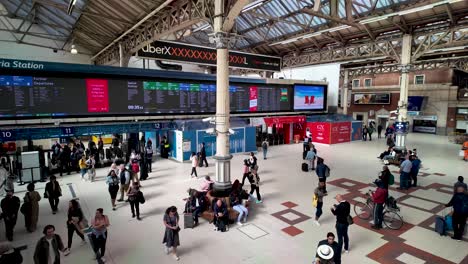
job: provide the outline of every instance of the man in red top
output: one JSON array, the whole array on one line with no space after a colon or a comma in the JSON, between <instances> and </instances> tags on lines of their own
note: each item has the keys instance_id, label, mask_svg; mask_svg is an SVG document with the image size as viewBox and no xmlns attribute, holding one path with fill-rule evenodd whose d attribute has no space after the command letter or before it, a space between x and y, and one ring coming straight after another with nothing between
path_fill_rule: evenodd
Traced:
<instances>
[{"instance_id":1,"label":"man in red top","mask_svg":"<svg viewBox=\"0 0 468 264\"><path fill-rule=\"evenodd\" d=\"M372 199L374 203L374 225L371 227L374 229L378 229L382 228L383 212L384 203L385 203L387 196L388 190L384 188L381 182L378 182L377 185L378 187L375 192L372 193Z\"/></svg>"}]
</instances>

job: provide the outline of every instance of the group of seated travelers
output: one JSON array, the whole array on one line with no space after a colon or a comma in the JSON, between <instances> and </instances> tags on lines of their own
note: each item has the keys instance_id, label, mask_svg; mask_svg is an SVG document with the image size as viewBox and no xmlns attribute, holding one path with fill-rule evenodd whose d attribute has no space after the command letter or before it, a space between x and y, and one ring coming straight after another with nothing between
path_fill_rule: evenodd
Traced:
<instances>
[{"instance_id":1,"label":"group of seated travelers","mask_svg":"<svg viewBox=\"0 0 468 264\"><path fill-rule=\"evenodd\" d=\"M200 186L200 190L190 189L188 191L190 197L186 199L186 203L184 213L191 213L194 221L194 227L198 225L200 216L206 219L215 226L215 231L228 231L230 222L235 222L241 226L247 221L248 213L248 202L254 197L242 188L243 184L237 178L234 182L228 197L213 197L212 192L214 183L209 176L206 176ZM245 160L244 162L247 168L244 172L244 177L243 182L247 178L252 185L256 176L258 167L254 159L249 160Z\"/></svg>"},{"instance_id":2,"label":"group of seated travelers","mask_svg":"<svg viewBox=\"0 0 468 264\"><path fill-rule=\"evenodd\" d=\"M377 158L384 162L385 165L392 164L397 165L399 166L401 162L405 160L406 154L410 156L408 157L417 156L417 150L415 149L406 151L398 151L393 147L388 147L388 149L381 153Z\"/></svg>"}]
</instances>

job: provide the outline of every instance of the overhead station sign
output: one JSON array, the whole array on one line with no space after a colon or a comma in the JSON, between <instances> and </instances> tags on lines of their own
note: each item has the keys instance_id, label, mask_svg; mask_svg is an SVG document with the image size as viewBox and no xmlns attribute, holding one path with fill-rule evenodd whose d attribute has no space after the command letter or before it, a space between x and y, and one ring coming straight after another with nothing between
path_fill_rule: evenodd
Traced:
<instances>
[{"instance_id":1,"label":"overhead station sign","mask_svg":"<svg viewBox=\"0 0 468 264\"><path fill-rule=\"evenodd\" d=\"M193 63L214 66L216 66L217 54L216 49L200 46L183 44L179 43L163 41L156 41L144 47L137 52L137 57L144 58ZM281 71L281 58L279 57L270 56L231 51L229 53L229 67L271 71Z\"/></svg>"}]
</instances>

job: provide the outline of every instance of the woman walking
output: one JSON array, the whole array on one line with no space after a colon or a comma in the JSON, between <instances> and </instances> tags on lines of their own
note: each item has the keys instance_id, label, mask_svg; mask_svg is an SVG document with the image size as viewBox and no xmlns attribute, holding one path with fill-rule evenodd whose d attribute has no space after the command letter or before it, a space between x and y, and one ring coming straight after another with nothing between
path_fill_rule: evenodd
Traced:
<instances>
[{"instance_id":1,"label":"woman walking","mask_svg":"<svg viewBox=\"0 0 468 264\"><path fill-rule=\"evenodd\" d=\"M192 152L191 157L190 159L192 163L192 168L191 175L192 179L194 177L193 174L195 174L195 178L198 178L196 169L198 165L198 157L195 152Z\"/></svg>"},{"instance_id":2,"label":"woman walking","mask_svg":"<svg viewBox=\"0 0 468 264\"><path fill-rule=\"evenodd\" d=\"M250 197L253 198L253 192L256 191L257 199L256 204L262 203L261 194L260 196L259 187L260 179L259 177L256 169L251 169L250 175L249 177L249 181L251 185Z\"/></svg>"},{"instance_id":3,"label":"woman walking","mask_svg":"<svg viewBox=\"0 0 468 264\"><path fill-rule=\"evenodd\" d=\"M23 205L24 209L22 211L23 215L24 213L25 221L25 226L28 232L32 232L31 233L35 231L37 227L39 208L39 203L38 203L41 199L41 198L40 194L36 191L35 192L35 187L34 183L29 183L27 186L27 193L25 194L24 201L25 204Z\"/></svg>"},{"instance_id":4,"label":"woman walking","mask_svg":"<svg viewBox=\"0 0 468 264\"><path fill-rule=\"evenodd\" d=\"M250 173L249 170L250 172L250 166L249 161L248 159L244 159L243 177L242 179L241 186L243 186L245 182L245 179L249 177Z\"/></svg>"},{"instance_id":5,"label":"woman walking","mask_svg":"<svg viewBox=\"0 0 468 264\"><path fill-rule=\"evenodd\" d=\"M133 218L137 217L137 220L141 220L140 215L139 205L140 201L139 199L139 195L140 189L139 191L139 186L138 182L133 182L132 186L129 189L127 193L128 199L129 202L131 207L132 217ZM135 216L135 212L136 210L136 214Z\"/></svg>"},{"instance_id":6,"label":"woman walking","mask_svg":"<svg viewBox=\"0 0 468 264\"><path fill-rule=\"evenodd\" d=\"M79 165L81 176L82 181L85 181L84 175L88 172L87 171L88 166L86 162L86 157L84 154L79 161Z\"/></svg>"},{"instance_id":7,"label":"woman walking","mask_svg":"<svg viewBox=\"0 0 468 264\"><path fill-rule=\"evenodd\" d=\"M72 245L73 235L76 232L79 237L80 237L82 241L82 245L86 243L84 236L81 230L84 228L83 224L84 216L83 218L83 213L80 207L78 202L76 200L72 200L69 202L68 217L67 223L68 237L68 247L66 251L65 250L65 255L66 255L70 254L70 250Z\"/></svg>"},{"instance_id":8,"label":"woman walking","mask_svg":"<svg viewBox=\"0 0 468 264\"><path fill-rule=\"evenodd\" d=\"M58 209L59 197L63 196L62 195L62 191L60 185L56 180L56 178L53 174L49 177L50 181L46 184L45 189L44 198L48 198L52 211L53 214L57 214L56 213Z\"/></svg>"},{"instance_id":9,"label":"woman walking","mask_svg":"<svg viewBox=\"0 0 468 264\"><path fill-rule=\"evenodd\" d=\"M91 222L91 227L92 232L89 236L91 241L92 241L93 249L96 255L96 259L100 259L105 263L105 257L104 259L106 245L108 234L107 229L110 224L109 220L107 216L103 214L103 208L98 208L94 217Z\"/></svg>"},{"instance_id":10,"label":"woman walking","mask_svg":"<svg viewBox=\"0 0 468 264\"><path fill-rule=\"evenodd\" d=\"M319 219L323 212L322 210L323 204L323 197L325 196L325 192L324 189L325 183L323 182L319 182L319 184L317 188L315 189L314 194L317 200L317 203L315 217L315 221L314 221L317 226L320 226Z\"/></svg>"},{"instance_id":11,"label":"woman walking","mask_svg":"<svg viewBox=\"0 0 468 264\"><path fill-rule=\"evenodd\" d=\"M119 190L119 182L120 182L119 178L118 178L115 170L110 170L108 175L106 179L106 183L108 184L108 190L111 198L112 210L116 211L116 197Z\"/></svg>"},{"instance_id":12,"label":"woman walking","mask_svg":"<svg viewBox=\"0 0 468 264\"><path fill-rule=\"evenodd\" d=\"M163 220L163 222L166 228L164 237L163 242L165 245L165 250L166 254L170 254L170 248L172 248L172 252L173 256L177 261L179 258L177 255L177 247L180 245L179 240L179 233L180 229L179 224L179 216L177 212L177 208L174 206L170 206L166 211Z\"/></svg>"}]
</instances>

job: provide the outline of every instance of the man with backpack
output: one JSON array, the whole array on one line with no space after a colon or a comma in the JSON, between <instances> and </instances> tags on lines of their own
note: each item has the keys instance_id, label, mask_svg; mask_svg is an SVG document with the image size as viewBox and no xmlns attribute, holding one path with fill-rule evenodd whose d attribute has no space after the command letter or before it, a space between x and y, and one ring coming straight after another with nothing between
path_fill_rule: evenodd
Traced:
<instances>
[{"instance_id":1,"label":"man with backpack","mask_svg":"<svg viewBox=\"0 0 468 264\"><path fill-rule=\"evenodd\" d=\"M456 193L454 194L449 203L444 206L447 207L453 206L452 224L453 226L454 234L455 235L451 238L460 242L462 238L466 223L468 215L468 195L463 187L459 186Z\"/></svg>"},{"instance_id":2,"label":"man with backpack","mask_svg":"<svg viewBox=\"0 0 468 264\"><path fill-rule=\"evenodd\" d=\"M324 164L324 159L320 157L318 157L317 160L316 173L319 179L319 182L323 182L324 183L323 190L325 195L327 195L326 184L326 178L330 176L330 170L328 166Z\"/></svg>"},{"instance_id":3,"label":"man with backpack","mask_svg":"<svg viewBox=\"0 0 468 264\"><path fill-rule=\"evenodd\" d=\"M267 157L268 146L268 142L266 138L265 138L263 142L262 143L262 147L264 159L265 160L267 159L266 155Z\"/></svg>"}]
</instances>

